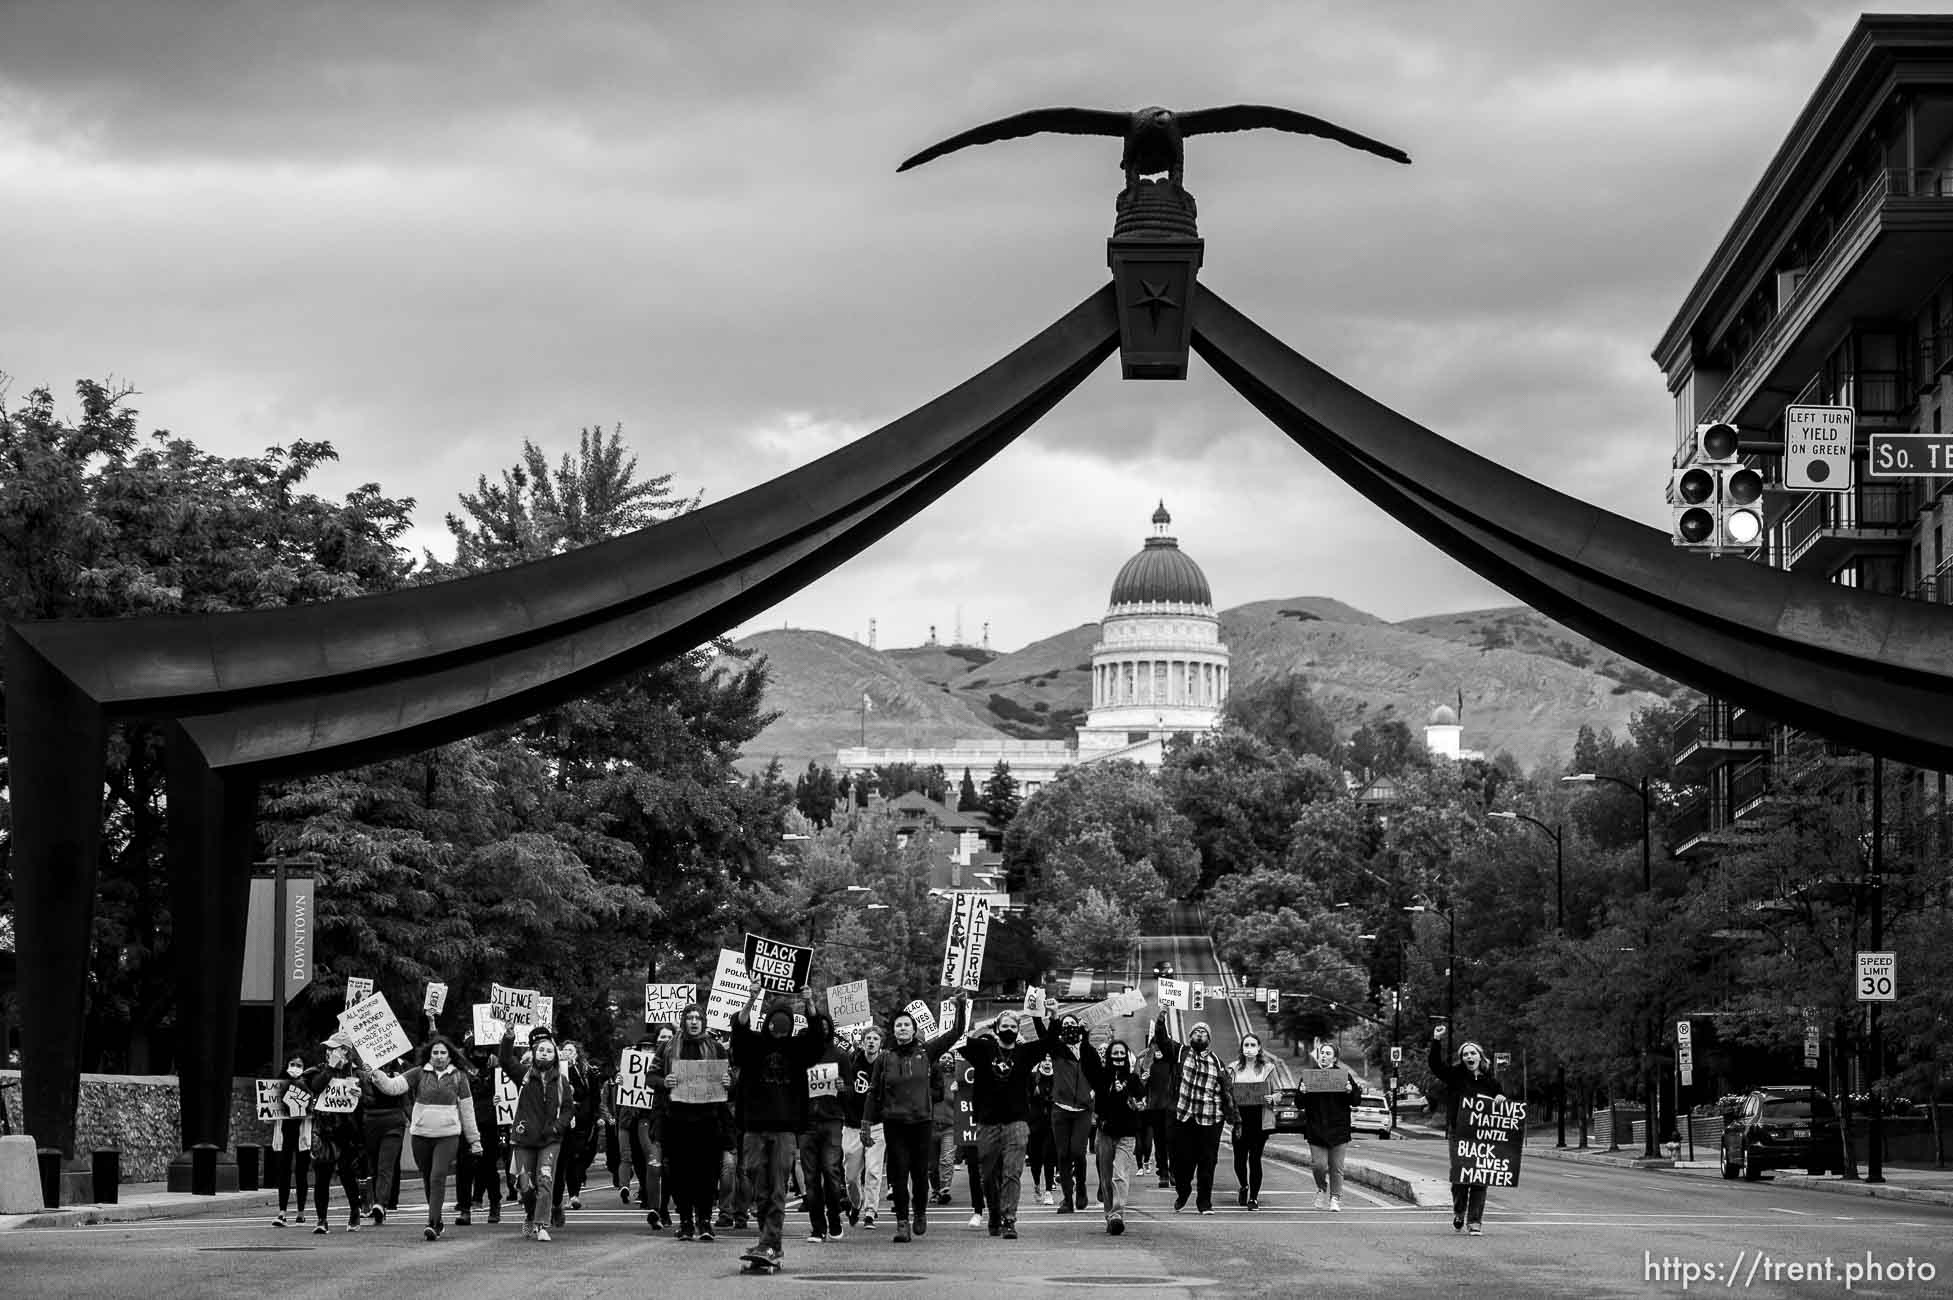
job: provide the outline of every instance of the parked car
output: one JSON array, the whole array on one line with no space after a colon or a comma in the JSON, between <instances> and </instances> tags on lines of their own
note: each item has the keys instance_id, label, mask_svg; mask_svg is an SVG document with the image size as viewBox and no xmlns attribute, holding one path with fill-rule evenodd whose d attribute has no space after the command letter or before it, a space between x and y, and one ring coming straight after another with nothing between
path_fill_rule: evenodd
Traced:
<instances>
[{"instance_id":1,"label":"parked car","mask_svg":"<svg viewBox=\"0 0 1953 1300\"><path fill-rule=\"evenodd\" d=\"M1765 1087L1744 1095L1736 1106L1724 1111L1725 1126L1721 1146L1722 1177L1756 1180L1764 1170L1795 1168L1818 1174L1842 1169L1841 1137L1835 1111L1826 1093L1809 1087L1787 1085Z\"/></svg>"},{"instance_id":2,"label":"parked car","mask_svg":"<svg viewBox=\"0 0 1953 1300\"><path fill-rule=\"evenodd\" d=\"M1278 1100L1273 1108L1274 1118L1274 1132L1300 1134L1304 1132L1304 1123L1300 1088L1284 1088L1278 1094Z\"/></svg>"},{"instance_id":3,"label":"parked car","mask_svg":"<svg viewBox=\"0 0 1953 1300\"><path fill-rule=\"evenodd\" d=\"M1357 1103L1352 1107L1351 1122L1353 1131L1363 1133L1374 1133L1381 1139L1389 1139L1392 1135L1394 1127L1392 1112L1387 1097L1381 1093L1365 1092Z\"/></svg>"}]
</instances>

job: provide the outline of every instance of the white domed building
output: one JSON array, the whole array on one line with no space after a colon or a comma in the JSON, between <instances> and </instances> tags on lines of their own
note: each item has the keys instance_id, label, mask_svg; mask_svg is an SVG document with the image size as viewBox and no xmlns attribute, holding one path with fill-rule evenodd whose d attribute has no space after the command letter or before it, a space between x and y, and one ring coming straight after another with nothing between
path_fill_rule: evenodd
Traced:
<instances>
[{"instance_id":1,"label":"white domed building","mask_svg":"<svg viewBox=\"0 0 1953 1300\"><path fill-rule=\"evenodd\" d=\"M861 770L884 764L941 765L954 781L967 767L979 785L1000 761L1008 764L1022 795L1029 797L1069 765L1108 761L1133 761L1157 768L1163 761L1166 742L1178 733L1202 734L1218 729L1229 689L1229 651L1221 641L1219 621L1206 576L1169 533L1171 518L1162 502L1152 517L1153 533L1117 574L1092 657L1092 699L1087 721L1072 740L961 739L948 748L904 749L843 748L836 756L837 771Z\"/></svg>"}]
</instances>

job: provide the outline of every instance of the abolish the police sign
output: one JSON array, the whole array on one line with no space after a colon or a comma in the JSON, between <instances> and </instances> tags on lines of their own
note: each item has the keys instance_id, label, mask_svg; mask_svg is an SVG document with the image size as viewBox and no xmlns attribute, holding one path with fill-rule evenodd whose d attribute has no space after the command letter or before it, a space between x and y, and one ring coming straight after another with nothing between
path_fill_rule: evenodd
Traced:
<instances>
[{"instance_id":1,"label":"abolish the police sign","mask_svg":"<svg viewBox=\"0 0 1953 1300\"><path fill-rule=\"evenodd\" d=\"M1526 1104L1495 1097L1471 1097L1460 1101L1457 1128L1451 1139L1451 1175L1453 1183L1508 1187L1516 1186L1519 1172Z\"/></svg>"}]
</instances>

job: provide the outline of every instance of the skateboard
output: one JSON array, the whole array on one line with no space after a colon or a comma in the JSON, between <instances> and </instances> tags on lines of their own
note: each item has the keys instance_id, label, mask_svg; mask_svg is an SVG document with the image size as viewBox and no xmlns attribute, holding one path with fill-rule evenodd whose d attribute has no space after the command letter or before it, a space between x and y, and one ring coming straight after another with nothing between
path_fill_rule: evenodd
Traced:
<instances>
[{"instance_id":1,"label":"skateboard","mask_svg":"<svg viewBox=\"0 0 1953 1300\"><path fill-rule=\"evenodd\" d=\"M740 1255L742 1263L741 1273L764 1274L777 1274L781 1269L781 1261L757 1250Z\"/></svg>"}]
</instances>

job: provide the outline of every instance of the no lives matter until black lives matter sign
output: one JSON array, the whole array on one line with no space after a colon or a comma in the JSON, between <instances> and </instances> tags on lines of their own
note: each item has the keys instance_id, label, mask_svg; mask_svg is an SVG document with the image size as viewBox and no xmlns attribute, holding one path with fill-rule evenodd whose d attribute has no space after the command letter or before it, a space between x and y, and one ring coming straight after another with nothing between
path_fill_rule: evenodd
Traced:
<instances>
[{"instance_id":1,"label":"no lives matter until black lives matter sign","mask_svg":"<svg viewBox=\"0 0 1953 1300\"><path fill-rule=\"evenodd\" d=\"M789 944L765 938L748 932L745 937L744 956L749 975L756 984L768 990L790 993L806 985L811 967L812 948Z\"/></svg>"},{"instance_id":2,"label":"no lives matter until black lives matter sign","mask_svg":"<svg viewBox=\"0 0 1953 1300\"><path fill-rule=\"evenodd\" d=\"M1494 1187L1516 1187L1520 1166L1526 1104L1502 1098L1472 1097L1460 1101L1457 1127L1451 1138L1451 1181L1460 1184L1476 1183Z\"/></svg>"}]
</instances>

